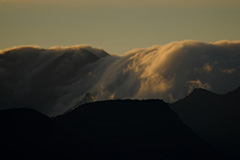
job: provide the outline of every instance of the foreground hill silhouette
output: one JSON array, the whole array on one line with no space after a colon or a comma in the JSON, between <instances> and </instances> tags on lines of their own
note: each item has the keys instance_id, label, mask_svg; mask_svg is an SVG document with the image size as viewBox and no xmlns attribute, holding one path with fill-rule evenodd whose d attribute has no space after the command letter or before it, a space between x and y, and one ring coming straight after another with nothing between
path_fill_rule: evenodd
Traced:
<instances>
[{"instance_id":1,"label":"foreground hill silhouette","mask_svg":"<svg viewBox=\"0 0 240 160\"><path fill-rule=\"evenodd\" d=\"M11 110L0 111L0 159L40 159L56 159L64 157L67 158L69 151L65 149L67 147L72 148L68 139L70 136L56 124L48 117L34 110L30 109L9 109Z\"/></svg>"},{"instance_id":2,"label":"foreground hill silhouette","mask_svg":"<svg viewBox=\"0 0 240 160\"><path fill-rule=\"evenodd\" d=\"M177 112L179 116L186 124L192 128L194 132L206 142L214 146L218 149L228 153L237 159L240 159L240 153L239 155L240 147L240 101L240 87L235 90L226 94L221 95L213 93L209 91L202 89L196 89L189 95L183 99L171 104L172 109Z\"/></svg>"},{"instance_id":3,"label":"foreground hill silhouette","mask_svg":"<svg viewBox=\"0 0 240 160\"><path fill-rule=\"evenodd\" d=\"M217 151L212 147L205 143L192 132L191 129L182 122L174 111L164 102L160 100L147 100L143 101L135 100L118 100L114 101L107 101L85 104L68 113L51 119L38 112L28 109L15 109L0 111L1 141L1 155L8 158L27 159L97 159L101 158L110 159L192 159L220 159L224 160L230 158Z\"/></svg>"}]
</instances>

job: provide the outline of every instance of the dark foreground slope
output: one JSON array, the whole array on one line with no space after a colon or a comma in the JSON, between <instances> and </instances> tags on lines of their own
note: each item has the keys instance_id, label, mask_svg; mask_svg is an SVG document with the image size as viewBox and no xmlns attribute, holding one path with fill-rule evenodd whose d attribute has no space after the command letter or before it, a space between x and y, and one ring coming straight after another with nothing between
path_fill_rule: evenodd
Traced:
<instances>
[{"instance_id":1,"label":"dark foreground slope","mask_svg":"<svg viewBox=\"0 0 240 160\"><path fill-rule=\"evenodd\" d=\"M70 149L73 148L72 143L69 137L72 137L48 117L34 110L30 109L9 109L11 110L0 111L0 159L4 160L7 159L27 159L31 160L35 159L39 160L46 159L58 159L63 158L67 159L69 157ZM66 146L68 148L66 151Z\"/></svg>"},{"instance_id":2,"label":"dark foreground slope","mask_svg":"<svg viewBox=\"0 0 240 160\"><path fill-rule=\"evenodd\" d=\"M205 141L210 144L219 149L230 154L236 158L236 159L240 159L240 100L240 87L238 89L223 95L216 94L203 89L196 89L188 96L183 99L178 101L171 105L172 108L186 124L192 128L195 133Z\"/></svg>"},{"instance_id":3,"label":"dark foreground slope","mask_svg":"<svg viewBox=\"0 0 240 160\"><path fill-rule=\"evenodd\" d=\"M64 115L51 119L33 110L25 109L13 109L0 112L1 140L1 159L13 159L11 158L20 159L99 159L103 158L108 159L193 159L229 159L228 157L216 151L197 137L178 117L175 112L171 110L167 104L159 100L134 101L130 100L120 100L118 101L111 101L97 102L83 105L72 111Z\"/></svg>"},{"instance_id":4,"label":"dark foreground slope","mask_svg":"<svg viewBox=\"0 0 240 160\"><path fill-rule=\"evenodd\" d=\"M159 159L179 159L183 158L188 159L200 159L223 158L221 154L218 153L209 146L201 141L178 117L165 102L158 100L148 100L144 101L132 100L120 100L116 101L111 101L97 102L84 105L65 115L55 118L55 121L63 126L68 130L71 130L78 137L78 141L84 143L91 148L92 148L95 153L103 155L112 155L115 160L120 156L123 156L130 159L130 158Z\"/></svg>"}]
</instances>

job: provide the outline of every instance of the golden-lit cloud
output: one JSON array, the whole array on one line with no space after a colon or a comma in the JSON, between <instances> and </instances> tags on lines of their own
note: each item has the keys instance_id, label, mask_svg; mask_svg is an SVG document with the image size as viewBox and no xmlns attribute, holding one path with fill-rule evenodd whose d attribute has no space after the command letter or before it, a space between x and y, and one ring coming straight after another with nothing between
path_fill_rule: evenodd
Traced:
<instances>
[{"instance_id":1,"label":"golden-lit cloud","mask_svg":"<svg viewBox=\"0 0 240 160\"><path fill-rule=\"evenodd\" d=\"M237 70L235 68L232 68L228 69L223 69L223 72L229 74L231 74L235 72Z\"/></svg>"},{"instance_id":2,"label":"golden-lit cloud","mask_svg":"<svg viewBox=\"0 0 240 160\"><path fill-rule=\"evenodd\" d=\"M240 41L222 41L211 43L206 43L190 40L172 42L165 45L156 45L151 47L139 49L134 49L122 55L113 55L107 54L102 48L94 48L87 45L80 45L69 47L53 47L49 49L44 49L37 46L33 47L29 46L16 47L9 49L0 51L0 98L1 106L5 106L9 108L16 106L30 106L43 112L52 115L60 114L79 103L86 93L90 93L98 100L135 98L139 99L156 98L163 99L168 102L172 102L184 97L188 94L195 88L204 88L219 93L225 93L238 87L240 83Z\"/></svg>"},{"instance_id":3,"label":"golden-lit cloud","mask_svg":"<svg viewBox=\"0 0 240 160\"><path fill-rule=\"evenodd\" d=\"M189 94L194 90L192 89L199 88L210 90L211 88L209 84L207 83L203 83L199 80L191 80L193 81L188 81L187 82L186 81L187 85L189 85L188 94Z\"/></svg>"},{"instance_id":4,"label":"golden-lit cloud","mask_svg":"<svg viewBox=\"0 0 240 160\"><path fill-rule=\"evenodd\" d=\"M203 69L205 71L208 73L210 73L213 69L213 68L209 63L205 63L207 64L204 64Z\"/></svg>"}]
</instances>

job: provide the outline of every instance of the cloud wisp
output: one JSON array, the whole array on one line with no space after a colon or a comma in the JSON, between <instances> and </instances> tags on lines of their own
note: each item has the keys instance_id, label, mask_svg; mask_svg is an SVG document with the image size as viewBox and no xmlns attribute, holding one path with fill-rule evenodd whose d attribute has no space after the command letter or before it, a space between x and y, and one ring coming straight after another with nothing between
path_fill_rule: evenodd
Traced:
<instances>
[{"instance_id":1,"label":"cloud wisp","mask_svg":"<svg viewBox=\"0 0 240 160\"><path fill-rule=\"evenodd\" d=\"M26 107L32 107L40 111L50 115L56 115L65 112L81 100L85 93L90 92L97 100L114 99L139 99L158 98L163 99L168 102L172 102L181 98L188 94L195 88L204 88L219 93L225 93L238 87L240 83L240 41L221 41L213 43L206 43L190 40L174 42L165 45L155 46L143 49L134 49L120 56L107 54L104 50L87 46L59 47L44 49L37 47L20 47L4 50L0 52L0 89L1 87L0 100L1 108Z\"/></svg>"}]
</instances>

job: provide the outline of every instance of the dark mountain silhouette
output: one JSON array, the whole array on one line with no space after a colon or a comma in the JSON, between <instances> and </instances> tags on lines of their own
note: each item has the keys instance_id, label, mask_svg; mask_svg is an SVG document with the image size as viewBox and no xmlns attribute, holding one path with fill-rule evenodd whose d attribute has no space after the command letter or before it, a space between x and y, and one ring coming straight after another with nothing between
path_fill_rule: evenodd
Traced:
<instances>
[{"instance_id":1,"label":"dark mountain silhouette","mask_svg":"<svg viewBox=\"0 0 240 160\"><path fill-rule=\"evenodd\" d=\"M65 157L67 159L70 154L69 150L66 150L66 146L72 149L72 143L65 137L72 137L62 129L48 117L34 110L30 109L11 109L9 110L0 111L0 159L40 159L50 159L61 158Z\"/></svg>"},{"instance_id":2,"label":"dark mountain silhouette","mask_svg":"<svg viewBox=\"0 0 240 160\"><path fill-rule=\"evenodd\" d=\"M77 102L75 106L74 106L65 113L70 112L75 109L81 105L88 103L95 102L96 100L96 99L92 94L88 92L89 93L86 93L84 97L79 101Z\"/></svg>"},{"instance_id":3,"label":"dark mountain silhouette","mask_svg":"<svg viewBox=\"0 0 240 160\"><path fill-rule=\"evenodd\" d=\"M224 156L215 151L213 148L203 142L192 132L190 128L186 126L170 108L166 103L160 100L147 100L143 101L133 100L118 100L114 101L107 101L91 103L83 105L69 113L55 118L55 121L67 130L71 130L77 137L78 141L93 149L95 154L107 156L117 159L121 156L123 156L127 159L137 158L152 159L204 159L219 158L225 159Z\"/></svg>"},{"instance_id":4,"label":"dark mountain silhouette","mask_svg":"<svg viewBox=\"0 0 240 160\"><path fill-rule=\"evenodd\" d=\"M196 89L189 95L183 99L176 102L170 105L174 111L176 111L179 116L187 125L191 127L196 134L208 143L209 143L218 149L228 153L237 159L240 159L239 151L240 151L240 104L240 87L238 89L223 95L213 93L209 91L202 89Z\"/></svg>"},{"instance_id":5,"label":"dark mountain silhouette","mask_svg":"<svg viewBox=\"0 0 240 160\"><path fill-rule=\"evenodd\" d=\"M0 119L1 133L0 131L1 143L1 159L71 159L94 159L98 158L113 159L189 159L231 159L217 151L197 137L178 117L176 113L164 102L160 100L148 100L144 101L132 100L117 100L115 101L107 101L85 104L66 114L51 119L40 113L30 109L15 109L0 111Z\"/></svg>"}]
</instances>

